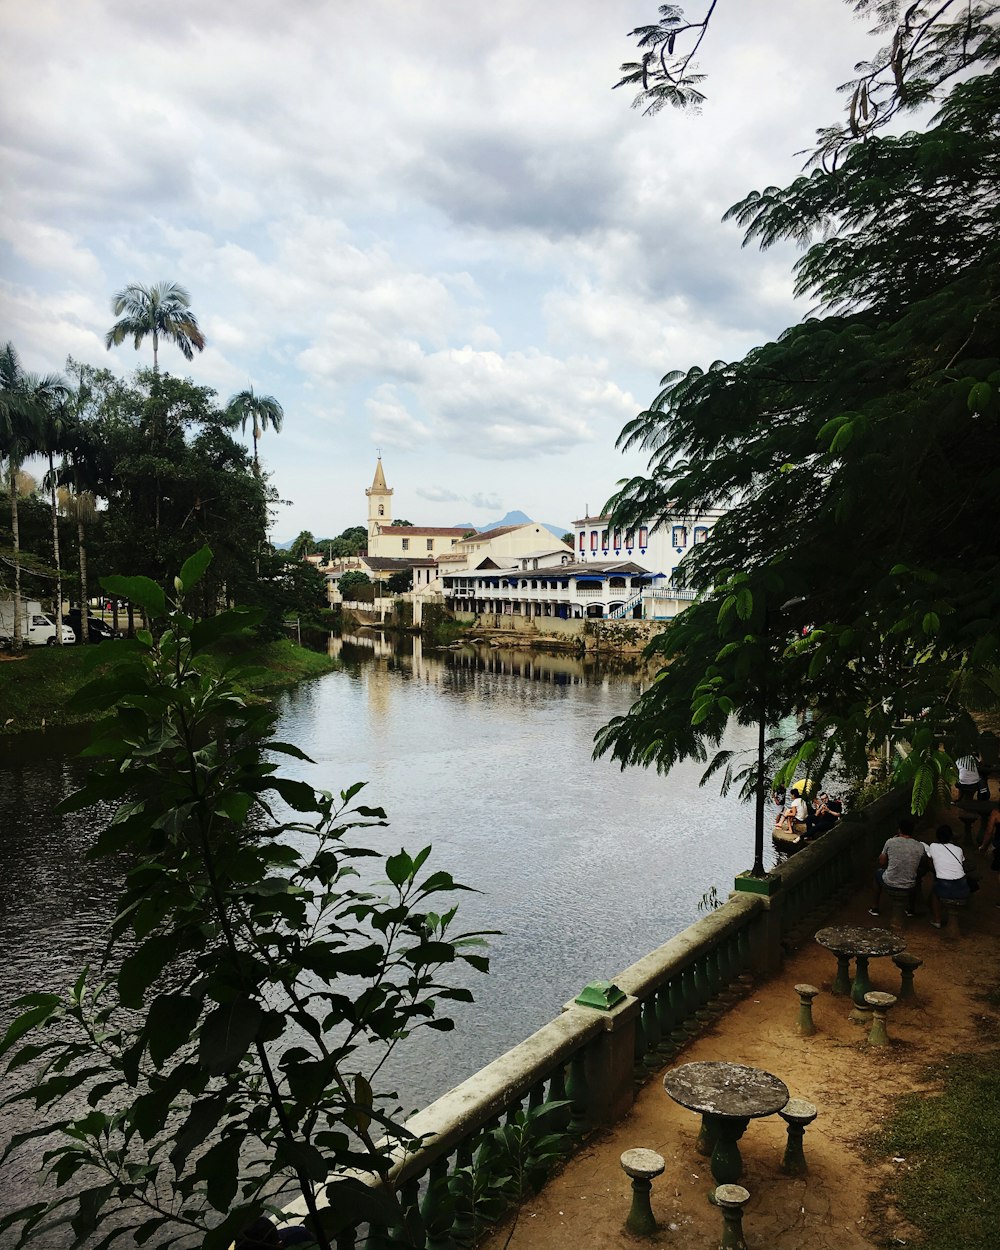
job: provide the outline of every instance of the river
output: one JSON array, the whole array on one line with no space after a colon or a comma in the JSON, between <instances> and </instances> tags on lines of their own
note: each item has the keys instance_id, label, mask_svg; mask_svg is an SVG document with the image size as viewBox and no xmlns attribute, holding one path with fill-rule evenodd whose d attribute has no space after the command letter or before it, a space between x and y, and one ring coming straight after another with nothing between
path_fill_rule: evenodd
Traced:
<instances>
[{"instance_id":1,"label":"river","mask_svg":"<svg viewBox=\"0 0 1000 1250\"><path fill-rule=\"evenodd\" d=\"M391 824L384 834L386 849L434 847L429 866L443 869L480 892L461 896L459 919L463 929L500 930L490 941L490 975L468 974L476 1002L457 1006L455 1033L419 1033L404 1043L383 1075L407 1111L422 1106L551 1019L590 980L607 979L697 919L699 900L714 886L724 898L735 873L752 863L752 809L699 784L702 765L682 764L667 777L591 759L593 734L606 720L625 711L649 678L641 666L606 666L574 657L482 647L429 651L410 638L390 643L373 635L329 640L343 668L279 696L277 738L298 744L316 762L307 764L281 757L282 772L336 792L359 780L368 783L362 801L385 808ZM121 866L84 857L102 813L57 817L53 806L80 783L86 765L74 757L85 737L50 734L0 740L0 850L4 886L0 899L0 1029L7 1028L16 996L31 990L63 990L85 962L98 960ZM0 1207L30 1199L33 1180L25 1169L6 1175ZM756 732L734 727L727 747L752 751Z\"/></svg>"}]
</instances>

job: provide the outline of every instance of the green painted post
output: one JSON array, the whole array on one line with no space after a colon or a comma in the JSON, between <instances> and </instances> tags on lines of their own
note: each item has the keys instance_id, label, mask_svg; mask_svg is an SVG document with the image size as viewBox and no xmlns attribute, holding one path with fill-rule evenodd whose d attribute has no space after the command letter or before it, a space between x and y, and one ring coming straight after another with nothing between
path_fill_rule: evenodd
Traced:
<instances>
[{"instance_id":1,"label":"green painted post","mask_svg":"<svg viewBox=\"0 0 1000 1250\"><path fill-rule=\"evenodd\" d=\"M567 1105L555 1109L551 1112L546 1121L553 1131L560 1133L564 1139L562 1148L566 1153L570 1149L571 1143L568 1136L568 1130L570 1119L570 1110L566 1093L565 1070L563 1064L559 1064L554 1071L550 1079L547 1096L547 1100L553 1103L565 1102Z\"/></svg>"},{"instance_id":2,"label":"green painted post","mask_svg":"<svg viewBox=\"0 0 1000 1250\"><path fill-rule=\"evenodd\" d=\"M646 1071L655 1071L662 1065L658 1050L661 1037L659 1022L656 1010L656 997L654 992L646 998L642 1004L641 1013L645 1046L645 1052L642 1061Z\"/></svg>"},{"instance_id":3,"label":"green painted post","mask_svg":"<svg viewBox=\"0 0 1000 1250\"><path fill-rule=\"evenodd\" d=\"M448 1182L449 1166L448 1156L441 1156L432 1163L429 1170L428 1183L421 1209L422 1222L426 1231L426 1250L451 1250L454 1244L450 1234L453 1221L453 1210Z\"/></svg>"},{"instance_id":4,"label":"green painted post","mask_svg":"<svg viewBox=\"0 0 1000 1250\"><path fill-rule=\"evenodd\" d=\"M693 965L688 965L682 971L682 988L684 1004L683 1028L688 1037L696 1035L700 1030L700 1023L696 1016L698 1005L697 989Z\"/></svg>"},{"instance_id":5,"label":"green painted post","mask_svg":"<svg viewBox=\"0 0 1000 1250\"><path fill-rule=\"evenodd\" d=\"M405 1236L409 1239L406 1244L415 1247L415 1250L424 1250L426 1242L425 1232L420 1212L420 1182L418 1177L412 1177L403 1184L400 1191L400 1204L403 1212Z\"/></svg>"},{"instance_id":6,"label":"green painted post","mask_svg":"<svg viewBox=\"0 0 1000 1250\"><path fill-rule=\"evenodd\" d=\"M567 1083L567 1094L570 1100L570 1118L567 1131L578 1140L588 1129L588 1098L585 1057L582 1050L578 1050L570 1059Z\"/></svg>"},{"instance_id":7,"label":"green painted post","mask_svg":"<svg viewBox=\"0 0 1000 1250\"><path fill-rule=\"evenodd\" d=\"M660 1036L658 1048L661 1058L669 1058L674 1052L674 1047L670 1036L673 1024L668 983L665 983L658 988L655 995L657 1020Z\"/></svg>"},{"instance_id":8,"label":"green painted post","mask_svg":"<svg viewBox=\"0 0 1000 1250\"><path fill-rule=\"evenodd\" d=\"M668 990L673 1025L671 1033L671 1040L674 1051L680 1050L689 1037L684 1023L686 1014L682 975L678 974L670 979Z\"/></svg>"},{"instance_id":9,"label":"green painted post","mask_svg":"<svg viewBox=\"0 0 1000 1250\"><path fill-rule=\"evenodd\" d=\"M458 1146L456 1154L456 1167L451 1179L451 1188L455 1213L452 1228L453 1237L460 1244L471 1243L476 1234L474 1183L474 1169L471 1142L470 1138L463 1138Z\"/></svg>"}]
</instances>

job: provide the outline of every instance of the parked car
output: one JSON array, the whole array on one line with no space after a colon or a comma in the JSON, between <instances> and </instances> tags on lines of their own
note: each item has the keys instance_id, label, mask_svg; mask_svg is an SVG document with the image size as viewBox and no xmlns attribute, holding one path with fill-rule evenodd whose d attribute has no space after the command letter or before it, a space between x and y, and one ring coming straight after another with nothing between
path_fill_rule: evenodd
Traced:
<instances>
[{"instance_id":1,"label":"parked car","mask_svg":"<svg viewBox=\"0 0 1000 1250\"><path fill-rule=\"evenodd\" d=\"M88 630L88 643L95 643L120 637L120 633L116 632L110 625L101 618L88 614L87 622ZM73 608L63 616L63 622L72 628L77 643L82 640L82 614L80 608Z\"/></svg>"},{"instance_id":2,"label":"parked car","mask_svg":"<svg viewBox=\"0 0 1000 1250\"><path fill-rule=\"evenodd\" d=\"M57 641L57 629L62 629L62 639L64 644L73 644L76 640L73 630L63 625L57 626L54 620L43 611L40 602L35 600L21 600L21 637L25 646L55 645ZM0 646L8 646L13 642L15 614L13 599L2 599L0 603Z\"/></svg>"}]
</instances>

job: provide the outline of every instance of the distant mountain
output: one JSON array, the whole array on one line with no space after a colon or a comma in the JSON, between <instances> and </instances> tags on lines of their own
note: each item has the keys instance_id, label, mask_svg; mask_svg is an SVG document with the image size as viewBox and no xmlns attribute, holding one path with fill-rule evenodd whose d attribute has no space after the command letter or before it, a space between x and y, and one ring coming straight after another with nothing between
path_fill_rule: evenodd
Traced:
<instances>
[{"instance_id":1,"label":"distant mountain","mask_svg":"<svg viewBox=\"0 0 1000 1250\"><path fill-rule=\"evenodd\" d=\"M520 525L530 523L534 520L522 511L514 510L509 512L501 519L475 527L481 532L485 532L502 527ZM566 532L571 532L568 526L561 527L546 523L539 523L554 536L560 540ZM457 524L456 528L463 527ZM473 528L470 524L467 528Z\"/></svg>"}]
</instances>

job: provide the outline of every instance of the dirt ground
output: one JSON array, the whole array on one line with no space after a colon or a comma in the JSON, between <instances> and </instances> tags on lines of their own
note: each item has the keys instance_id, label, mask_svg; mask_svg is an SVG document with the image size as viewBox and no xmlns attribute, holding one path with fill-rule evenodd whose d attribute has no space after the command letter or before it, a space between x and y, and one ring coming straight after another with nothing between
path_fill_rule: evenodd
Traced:
<instances>
[{"instance_id":1,"label":"dirt ground","mask_svg":"<svg viewBox=\"0 0 1000 1250\"><path fill-rule=\"evenodd\" d=\"M759 985L706 1032L690 1043L668 1066L700 1060L724 1060L759 1067L780 1076L794 1096L814 1102L820 1114L804 1135L808 1176L790 1179L779 1170L785 1142L785 1123L777 1116L752 1121L740 1144L745 1167L740 1183L752 1194L743 1216L748 1246L780 1250L847 1250L915 1243L920 1235L880 1196L895 1170L907 1168L906 1158L885 1158L874 1166L864 1163L858 1145L881 1123L895 1094L935 1089L927 1074L928 1064L946 1062L951 1053L990 1049L1000 1042L1000 1013L984 999L997 988L996 954L1000 937L1000 889L987 857L972 854L983 884L967 911L960 936L953 925L935 931L927 913L907 921L907 949L925 961L915 977L916 1000L898 1003L889 1014L889 1048L868 1047L865 1030L848 1021L849 1000L830 994L836 959L811 940L788 958L780 974ZM588 1143L543 1190L483 1243L491 1250L617 1250L621 1247L693 1248L719 1245L722 1215L706 1200L713 1183L707 1161L695 1149L700 1117L672 1102L662 1088L662 1073L649 1078L628 1118ZM619 1162L621 1152L638 1146L662 1154L667 1170L653 1182L652 1207L660 1229L652 1238L637 1238L623 1229L632 1194ZM868 916L869 894L863 890L821 924L888 925L888 907L879 921ZM802 981L821 988L813 1009L817 1033L808 1039L797 1036L798 997L793 987ZM872 959L870 969L873 988L897 993L900 975L890 959Z\"/></svg>"}]
</instances>

